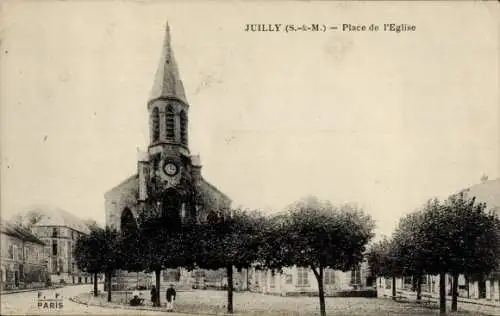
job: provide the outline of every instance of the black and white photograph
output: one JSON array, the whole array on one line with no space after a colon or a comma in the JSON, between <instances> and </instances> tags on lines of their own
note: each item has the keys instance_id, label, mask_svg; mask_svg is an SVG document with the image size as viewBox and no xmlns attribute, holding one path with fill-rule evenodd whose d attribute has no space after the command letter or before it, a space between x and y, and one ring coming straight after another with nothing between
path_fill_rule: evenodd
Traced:
<instances>
[{"instance_id":1,"label":"black and white photograph","mask_svg":"<svg viewBox=\"0 0 500 316\"><path fill-rule=\"evenodd\" d=\"M61 1L3 0L0 4L0 315L232 315L243 316L500 315L500 1L165 1L145 0Z\"/></svg>"}]
</instances>

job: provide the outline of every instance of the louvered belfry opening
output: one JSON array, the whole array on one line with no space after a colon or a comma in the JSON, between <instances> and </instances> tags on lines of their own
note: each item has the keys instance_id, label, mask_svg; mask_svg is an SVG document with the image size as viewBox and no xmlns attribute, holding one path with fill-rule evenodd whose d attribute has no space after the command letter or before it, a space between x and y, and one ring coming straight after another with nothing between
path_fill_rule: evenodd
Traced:
<instances>
[{"instance_id":1,"label":"louvered belfry opening","mask_svg":"<svg viewBox=\"0 0 500 316\"><path fill-rule=\"evenodd\" d=\"M180 116L180 128L181 138L181 142L183 145L187 145L188 143L188 137L187 133L188 129L187 125L188 121L185 111L181 111Z\"/></svg>"},{"instance_id":2,"label":"louvered belfry opening","mask_svg":"<svg viewBox=\"0 0 500 316\"><path fill-rule=\"evenodd\" d=\"M166 136L168 140L174 139L175 135L175 116L174 111L171 105L168 105L166 109L165 115L166 123Z\"/></svg>"},{"instance_id":3,"label":"louvered belfry opening","mask_svg":"<svg viewBox=\"0 0 500 316\"><path fill-rule=\"evenodd\" d=\"M152 111L151 117L152 131L152 138L153 142L159 141L160 131L159 111L157 107L154 107Z\"/></svg>"}]
</instances>

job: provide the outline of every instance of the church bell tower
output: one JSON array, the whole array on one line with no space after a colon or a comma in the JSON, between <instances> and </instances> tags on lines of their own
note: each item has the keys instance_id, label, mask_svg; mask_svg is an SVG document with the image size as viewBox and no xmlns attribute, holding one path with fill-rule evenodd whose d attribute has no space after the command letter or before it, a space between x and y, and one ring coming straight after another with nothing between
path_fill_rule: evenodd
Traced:
<instances>
[{"instance_id":1,"label":"church bell tower","mask_svg":"<svg viewBox=\"0 0 500 316\"><path fill-rule=\"evenodd\" d=\"M188 146L188 115L189 105L186 98L183 84L180 78L179 70L171 45L170 27L167 23L159 64L147 106L149 117L149 127L150 139L148 149L147 168L149 172L145 194L155 203L155 208L160 216L165 216L180 219L185 217L190 208L189 201L192 183L193 172L199 171L197 167L193 165Z\"/></svg>"}]
</instances>

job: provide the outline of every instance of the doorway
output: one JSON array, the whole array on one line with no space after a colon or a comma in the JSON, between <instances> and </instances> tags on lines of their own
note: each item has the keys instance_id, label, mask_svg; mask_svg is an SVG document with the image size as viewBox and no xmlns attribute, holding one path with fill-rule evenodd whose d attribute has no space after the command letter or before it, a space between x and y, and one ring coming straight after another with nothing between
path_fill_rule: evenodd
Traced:
<instances>
[{"instance_id":1,"label":"doorway","mask_svg":"<svg viewBox=\"0 0 500 316\"><path fill-rule=\"evenodd\" d=\"M486 282L483 280L482 280L478 282L478 287L479 293L479 297L477 298L482 299L486 298Z\"/></svg>"},{"instance_id":2,"label":"doorway","mask_svg":"<svg viewBox=\"0 0 500 316\"><path fill-rule=\"evenodd\" d=\"M19 287L19 271L15 271L14 274L14 284L16 288Z\"/></svg>"}]
</instances>

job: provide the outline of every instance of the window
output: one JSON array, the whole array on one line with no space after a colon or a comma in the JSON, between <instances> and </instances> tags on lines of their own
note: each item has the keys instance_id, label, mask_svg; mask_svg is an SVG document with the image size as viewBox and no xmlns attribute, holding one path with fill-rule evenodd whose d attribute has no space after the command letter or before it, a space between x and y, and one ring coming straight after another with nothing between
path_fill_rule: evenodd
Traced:
<instances>
[{"instance_id":1,"label":"window","mask_svg":"<svg viewBox=\"0 0 500 316\"><path fill-rule=\"evenodd\" d=\"M171 139L174 138L175 134L175 117L173 109L170 105L168 105L165 113L166 121L166 137Z\"/></svg>"},{"instance_id":2,"label":"window","mask_svg":"<svg viewBox=\"0 0 500 316\"><path fill-rule=\"evenodd\" d=\"M14 245L10 244L8 250L8 258L13 259L14 259Z\"/></svg>"},{"instance_id":3,"label":"window","mask_svg":"<svg viewBox=\"0 0 500 316\"><path fill-rule=\"evenodd\" d=\"M270 287L273 288L275 287L275 279L276 275L274 273L270 272L269 271L270 277Z\"/></svg>"},{"instance_id":4,"label":"window","mask_svg":"<svg viewBox=\"0 0 500 316\"><path fill-rule=\"evenodd\" d=\"M159 117L159 111L157 107L153 108L151 116L152 136L154 142L157 141L158 141L159 137L160 130Z\"/></svg>"},{"instance_id":5,"label":"window","mask_svg":"<svg viewBox=\"0 0 500 316\"><path fill-rule=\"evenodd\" d=\"M357 285L361 284L361 280L360 269L361 268L357 267L351 271L351 284L356 285Z\"/></svg>"},{"instance_id":6,"label":"window","mask_svg":"<svg viewBox=\"0 0 500 316\"><path fill-rule=\"evenodd\" d=\"M286 274L285 277L285 283L288 284L293 284L293 278L292 274Z\"/></svg>"},{"instance_id":7,"label":"window","mask_svg":"<svg viewBox=\"0 0 500 316\"><path fill-rule=\"evenodd\" d=\"M60 256L64 256L66 252L66 243L63 242L65 241L60 241L62 242L58 243L58 253Z\"/></svg>"},{"instance_id":8,"label":"window","mask_svg":"<svg viewBox=\"0 0 500 316\"><path fill-rule=\"evenodd\" d=\"M308 284L308 269L306 268L300 267L298 268L297 269L297 286L307 286Z\"/></svg>"},{"instance_id":9,"label":"window","mask_svg":"<svg viewBox=\"0 0 500 316\"><path fill-rule=\"evenodd\" d=\"M324 284L329 285L335 284L335 273L333 269L325 269L324 272Z\"/></svg>"},{"instance_id":10,"label":"window","mask_svg":"<svg viewBox=\"0 0 500 316\"><path fill-rule=\"evenodd\" d=\"M53 240L52 245L52 254L53 256L57 256L58 252L58 245L56 240Z\"/></svg>"},{"instance_id":11,"label":"window","mask_svg":"<svg viewBox=\"0 0 500 316\"><path fill-rule=\"evenodd\" d=\"M187 127L188 122L186 113L183 110L180 114L180 126L181 142L182 144L187 145L188 143L188 138L187 134L188 126Z\"/></svg>"},{"instance_id":12,"label":"window","mask_svg":"<svg viewBox=\"0 0 500 316\"><path fill-rule=\"evenodd\" d=\"M386 289L390 289L392 288L392 284L391 280L392 282L391 278L385 278L385 281Z\"/></svg>"},{"instance_id":13,"label":"window","mask_svg":"<svg viewBox=\"0 0 500 316\"><path fill-rule=\"evenodd\" d=\"M58 228L52 228L52 237L58 237Z\"/></svg>"}]
</instances>

